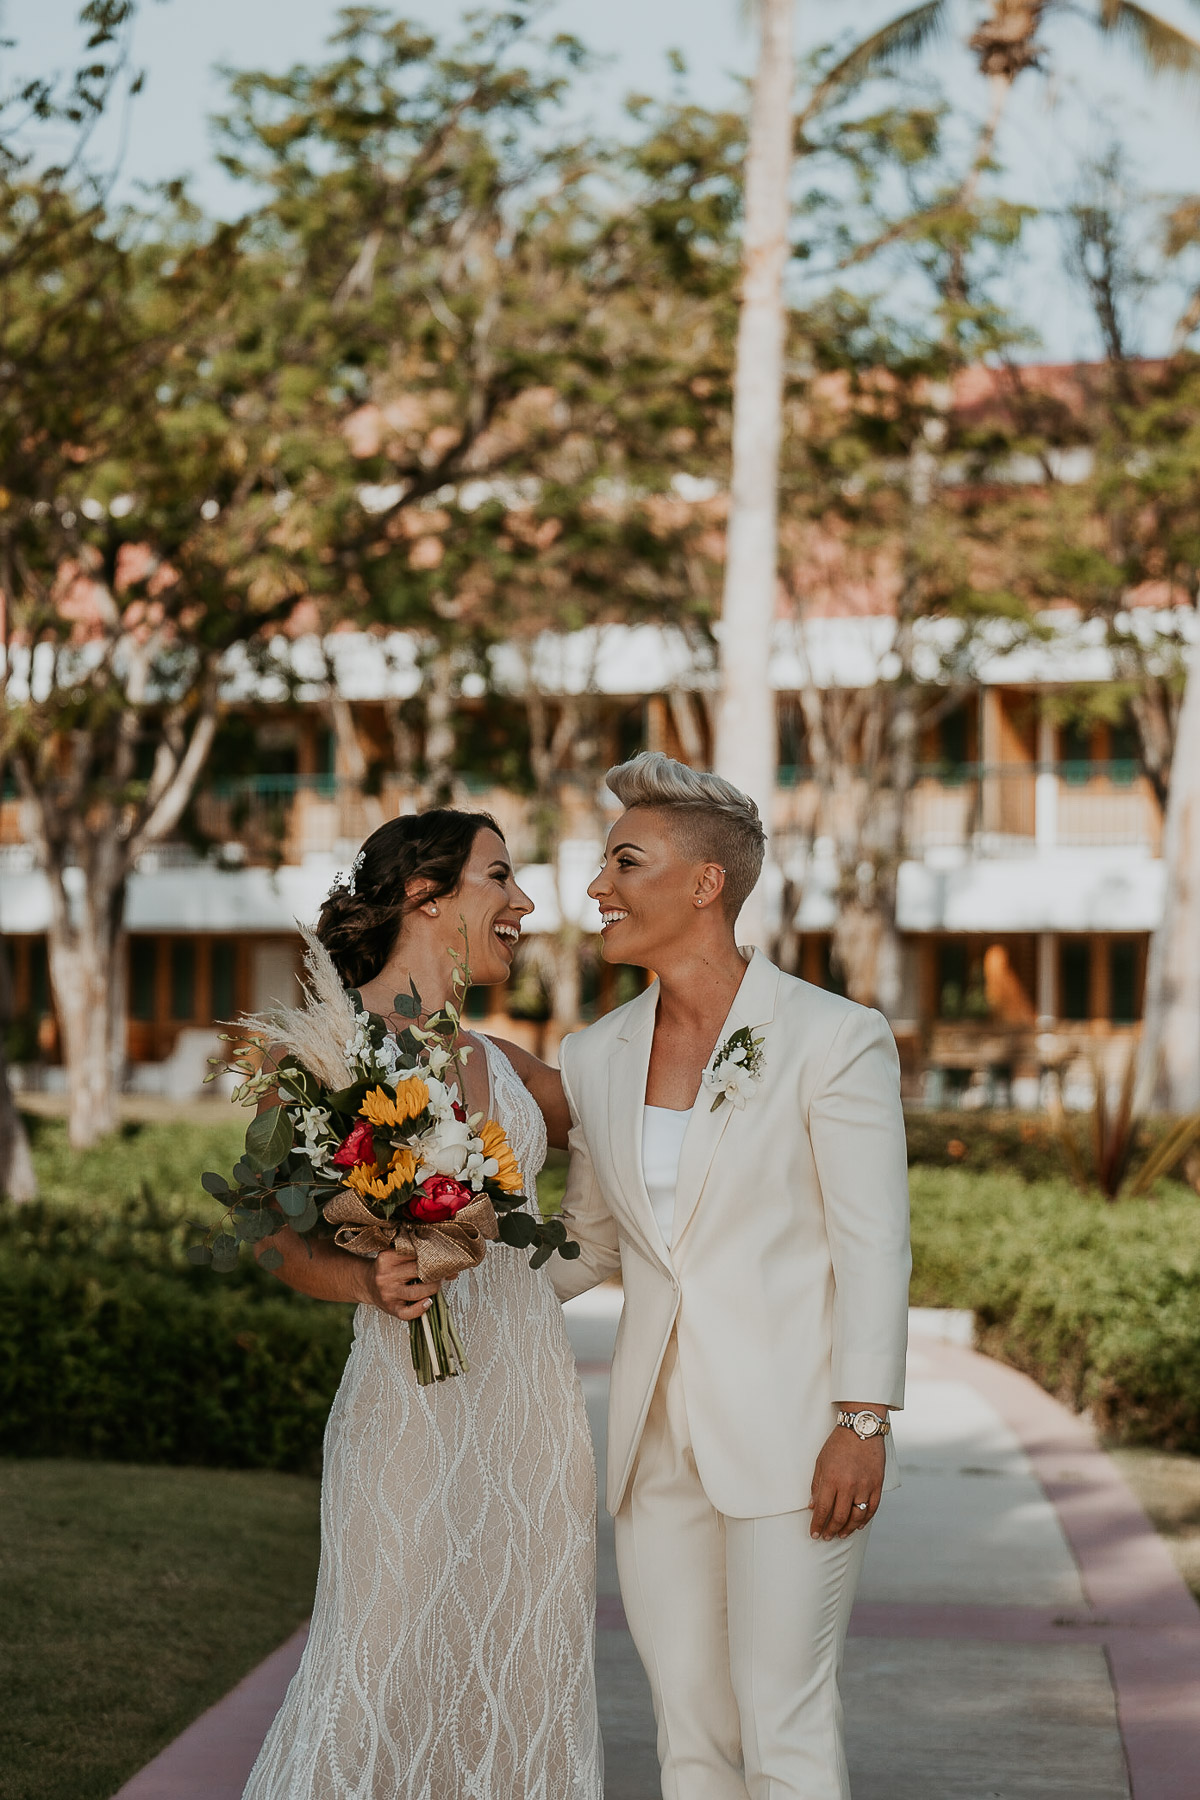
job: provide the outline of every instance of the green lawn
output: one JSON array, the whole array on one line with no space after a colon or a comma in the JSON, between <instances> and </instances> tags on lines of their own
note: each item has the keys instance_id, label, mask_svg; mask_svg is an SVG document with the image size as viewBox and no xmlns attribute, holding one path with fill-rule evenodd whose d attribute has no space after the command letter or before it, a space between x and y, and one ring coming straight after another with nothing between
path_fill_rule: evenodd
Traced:
<instances>
[{"instance_id":1,"label":"green lawn","mask_svg":"<svg viewBox=\"0 0 1200 1800\"><path fill-rule=\"evenodd\" d=\"M309 1614L318 1561L318 1485L313 1479L267 1472L210 1471L62 1460L0 1460L0 1675L0 1800L103 1800L291 1633Z\"/></svg>"}]
</instances>

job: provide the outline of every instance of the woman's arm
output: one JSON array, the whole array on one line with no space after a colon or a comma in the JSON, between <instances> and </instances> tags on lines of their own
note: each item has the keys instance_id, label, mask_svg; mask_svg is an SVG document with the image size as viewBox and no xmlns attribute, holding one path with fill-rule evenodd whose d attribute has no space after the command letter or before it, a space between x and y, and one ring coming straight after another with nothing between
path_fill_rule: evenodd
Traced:
<instances>
[{"instance_id":1,"label":"woman's arm","mask_svg":"<svg viewBox=\"0 0 1200 1800\"><path fill-rule=\"evenodd\" d=\"M373 1305L399 1319L411 1322L427 1310L440 1284L420 1283L415 1259L390 1250L372 1260L347 1252L328 1240L308 1241L286 1225L262 1243L277 1248L284 1261L271 1272L289 1287L318 1299Z\"/></svg>"},{"instance_id":2,"label":"woman's arm","mask_svg":"<svg viewBox=\"0 0 1200 1800\"><path fill-rule=\"evenodd\" d=\"M558 1149L567 1149L571 1120L559 1071L520 1046L493 1036L491 1040L506 1055L542 1113L545 1120L549 1144Z\"/></svg>"}]
</instances>

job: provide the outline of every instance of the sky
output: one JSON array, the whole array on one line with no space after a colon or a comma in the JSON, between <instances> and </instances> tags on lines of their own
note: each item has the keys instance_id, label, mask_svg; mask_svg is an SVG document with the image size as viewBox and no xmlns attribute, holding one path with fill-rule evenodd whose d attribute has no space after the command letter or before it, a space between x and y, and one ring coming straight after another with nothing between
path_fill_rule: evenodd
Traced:
<instances>
[{"instance_id":1,"label":"sky","mask_svg":"<svg viewBox=\"0 0 1200 1800\"><path fill-rule=\"evenodd\" d=\"M220 63L277 70L318 55L338 13L337 0L143 0L133 57L148 79L127 120L122 168L127 185L189 174L195 196L211 210L231 216L246 205L245 194L214 165L207 118L221 106ZM1021 81L1000 142L1006 196L1057 209L1070 199L1071 172L1081 153L1103 149L1118 116L1140 184L1157 193L1200 192L1200 89L1188 94L1169 82L1151 83L1077 18L1062 18L1047 31L1052 69ZM630 90L666 94L677 86L666 56L678 48L688 61L687 92L703 104L740 104L740 80L751 68L754 45L746 0L560 0L547 11L546 27L576 32L604 59L600 68L580 79L569 104L573 121L611 129L620 121L622 98ZM1043 335L1041 355L1065 359L1096 353L1091 326L1062 265L1058 233L1047 224L1035 232L1022 300ZM13 47L0 49L0 88L17 78L72 66L79 0L0 0L0 27ZM862 35L902 9L903 0L797 0L797 42L801 52L841 32ZM971 117L983 114L986 92L963 45L980 4L957 0L949 40L924 65ZM458 0L401 0L394 10L445 34L468 7ZM1137 347L1149 355L1163 350L1170 327L1166 306L1140 319ZM1158 12L1200 36L1200 0L1158 0Z\"/></svg>"}]
</instances>

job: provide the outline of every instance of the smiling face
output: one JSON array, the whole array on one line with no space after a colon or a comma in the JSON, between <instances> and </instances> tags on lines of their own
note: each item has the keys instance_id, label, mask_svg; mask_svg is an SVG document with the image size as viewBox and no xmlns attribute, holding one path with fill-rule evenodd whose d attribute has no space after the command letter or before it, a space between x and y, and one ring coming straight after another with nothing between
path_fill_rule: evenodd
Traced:
<instances>
[{"instance_id":1,"label":"smiling face","mask_svg":"<svg viewBox=\"0 0 1200 1800\"><path fill-rule=\"evenodd\" d=\"M708 930L713 917L723 920L719 897L725 874L718 866L687 855L672 827L669 811L660 808L636 807L626 811L609 832L602 869L587 891L599 904L602 920L602 953L606 961L658 969L666 953L677 951L682 939L695 931L702 917Z\"/></svg>"},{"instance_id":2,"label":"smiling face","mask_svg":"<svg viewBox=\"0 0 1200 1800\"><path fill-rule=\"evenodd\" d=\"M438 902L438 916L444 923L448 950L464 950L459 928L465 925L471 978L474 985L492 985L507 981L520 937L521 922L533 909L533 903L517 885L507 847L497 833L485 828L476 834L456 893Z\"/></svg>"}]
</instances>

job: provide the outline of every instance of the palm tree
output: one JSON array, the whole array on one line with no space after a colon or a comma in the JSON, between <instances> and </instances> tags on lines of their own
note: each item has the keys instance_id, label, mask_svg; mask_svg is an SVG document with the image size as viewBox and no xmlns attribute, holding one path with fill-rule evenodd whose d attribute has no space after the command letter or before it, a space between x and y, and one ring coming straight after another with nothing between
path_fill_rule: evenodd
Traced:
<instances>
[{"instance_id":1,"label":"palm tree","mask_svg":"<svg viewBox=\"0 0 1200 1800\"><path fill-rule=\"evenodd\" d=\"M714 767L754 797L768 826L776 765L775 717L769 678L770 640L775 611L778 472L781 429L790 171L798 129L852 84L919 54L948 29L958 0L924 0L859 42L815 87L798 118L793 114L793 0L757 0L759 47L752 93L746 170L742 292L735 369L731 493L722 617L721 674L714 747ZM1084 17L1103 35L1134 50L1149 72L1200 79L1200 43L1133 0L1092 0L1084 13L1079 0L991 0L968 42L991 89L991 102L969 168L951 205L969 208L991 158L1006 103L1018 76L1045 60L1039 31L1056 14ZM762 884L742 912L742 937L762 942L766 931ZM962 268L951 270L951 286L962 286Z\"/></svg>"}]
</instances>

